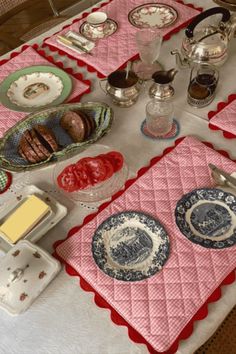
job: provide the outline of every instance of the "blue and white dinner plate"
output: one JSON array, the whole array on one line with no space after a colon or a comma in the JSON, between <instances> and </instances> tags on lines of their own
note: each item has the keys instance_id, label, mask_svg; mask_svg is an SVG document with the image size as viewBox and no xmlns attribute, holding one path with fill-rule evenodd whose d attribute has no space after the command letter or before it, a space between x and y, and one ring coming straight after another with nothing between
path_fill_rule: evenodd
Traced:
<instances>
[{"instance_id":1,"label":"blue and white dinner plate","mask_svg":"<svg viewBox=\"0 0 236 354\"><path fill-rule=\"evenodd\" d=\"M220 249L232 246L236 244L236 198L233 194L217 189L197 189L183 196L178 202L175 211L176 224L177 224L181 232L191 241L204 247L209 248Z\"/></svg>"},{"instance_id":2,"label":"blue and white dinner plate","mask_svg":"<svg viewBox=\"0 0 236 354\"><path fill-rule=\"evenodd\" d=\"M134 211L127 211L112 215L108 218L99 226L95 232L92 243L92 253L95 261L98 266L103 272L111 277L124 281L139 281L149 277L161 270L168 258L170 250L169 238L165 230L158 220L146 214Z\"/></svg>"}]
</instances>

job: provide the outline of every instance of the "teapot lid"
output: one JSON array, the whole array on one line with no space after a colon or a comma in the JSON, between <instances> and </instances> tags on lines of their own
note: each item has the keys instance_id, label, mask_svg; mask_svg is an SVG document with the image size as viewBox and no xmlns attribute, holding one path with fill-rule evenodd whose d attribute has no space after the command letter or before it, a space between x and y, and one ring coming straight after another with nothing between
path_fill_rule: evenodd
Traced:
<instances>
[{"instance_id":1,"label":"teapot lid","mask_svg":"<svg viewBox=\"0 0 236 354\"><path fill-rule=\"evenodd\" d=\"M26 240L18 242L3 258L0 258L0 307L14 315L24 312L33 302L46 287L59 271L61 267L59 262L39 247Z\"/></svg>"}]
</instances>

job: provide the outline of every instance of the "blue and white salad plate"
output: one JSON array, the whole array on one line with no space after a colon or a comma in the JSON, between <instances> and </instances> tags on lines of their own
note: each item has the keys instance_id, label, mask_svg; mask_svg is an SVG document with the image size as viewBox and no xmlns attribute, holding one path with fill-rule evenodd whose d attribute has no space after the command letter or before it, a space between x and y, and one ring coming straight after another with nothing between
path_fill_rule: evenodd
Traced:
<instances>
[{"instance_id":1,"label":"blue and white salad plate","mask_svg":"<svg viewBox=\"0 0 236 354\"><path fill-rule=\"evenodd\" d=\"M95 232L92 243L92 253L95 261L99 268L106 274L116 279L124 281L139 281L144 279L150 277L162 269L169 256L170 248L169 238L165 230L158 220L146 214L134 211L127 211L112 215L108 218L99 226Z\"/></svg>"},{"instance_id":2,"label":"blue and white salad plate","mask_svg":"<svg viewBox=\"0 0 236 354\"><path fill-rule=\"evenodd\" d=\"M232 246L236 244L236 197L232 194L219 189L197 189L183 196L178 202L175 211L176 224L177 224L181 232L191 241L204 247L209 248L220 249Z\"/></svg>"}]
</instances>

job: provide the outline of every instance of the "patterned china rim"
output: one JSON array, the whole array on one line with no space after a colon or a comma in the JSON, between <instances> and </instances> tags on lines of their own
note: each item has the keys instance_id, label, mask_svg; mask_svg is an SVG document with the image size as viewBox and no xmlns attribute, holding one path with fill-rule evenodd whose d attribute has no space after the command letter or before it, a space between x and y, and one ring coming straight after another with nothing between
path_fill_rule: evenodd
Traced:
<instances>
[{"instance_id":1,"label":"patterned china rim","mask_svg":"<svg viewBox=\"0 0 236 354\"><path fill-rule=\"evenodd\" d=\"M187 237L192 242L207 248L221 249L223 248L230 247L236 244L236 196L232 194L219 189L213 189L204 188L200 189L197 189L185 195L178 201L175 212L176 223L183 235Z\"/></svg>"},{"instance_id":2,"label":"patterned china rim","mask_svg":"<svg viewBox=\"0 0 236 354\"><path fill-rule=\"evenodd\" d=\"M72 88L72 81L69 75L63 70L56 67L43 65L35 65L37 66L32 66L21 69L14 72L7 76L0 85L0 101L2 105L15 111L30 112L35 110L49 108L49 107L58 105L64 102L66 98L70 95ZM22 77L28 75L32 74L34 73L50 73L59 78L61 82L63 87L61 92L59 96L51 102L46 104L28 107L12 102L8 94L11 85Z\"/></svg>"},{"instance_id":3,"label":"patterned china rim","mask_svg":"<svg viewBox=\"0 0 236 354\"><path fill-rule=\"evenodd\" d=\"M37 168L44 167L49 164L69 158L77 154L88 146L96 141L106 134L110 130L113 119L113 111L110 106L105 103L101 102L87 102L85 103L78 103L66 104L33 113L27 116L12 127L10 128L0 140L0 168L5 169L3 170L18 172L32 170ZM47 119L51 114L56 113L63 113L69 110L78 109L80 108L95 112L98 107L101 111L97 124L97 128L90 138L80 143L73 143L65 147L63 150L53 153L47 160L33 164L15 164L11 161L6 158L4 154L4 149L7 142L13 133L14 134L21 129L28 129L28 123L37 118Z\"/></svg>"},{"instance_id":4,"label":"patterned china rim","mask_svg":"<svg viewBox=\"0 0 236 354\"><path fill-rule=\"evenodd\" d=\"M94 234L92 244L92 253L97 266L107 275L118 280L127 281L139 281L148 278L152 276L162 269L169 256L170 248L169 238L164 228L158 220L147 214L135 211L126 211L117 214L113 214L100 224Z\"/></svg>"},{"instance_id":5,"label":"patterned china rim","mask_svg":"<svg viewBox=\"0 0 236 354\"><path fill-rule=\"evenodd\" d=\"M41 85L46 86L46 90L50 89L45 81L51 80L52 85L53 89L53 94L49 92L44 98L44 105L48 105L54 101L60 96L63 89L63 84L60 78L53 74L48 72L44 73L38 71L33 73L24 75L22 76L11 84L7 92L7 96L12 103L20 107L32 108L33 107L42 107L42 103L39 102L43 99L41 96L37 104L36 102L32 103L33 102L26 96L29 95L26 90L30 91L30 87L37 85ZM22 93L19 96L19 92L17 93L18 87L20 90L24 90L23 96L23 100L28 98L28 101L24 104L21 97L19 97ZM38 81L33 84L29 82L34 82L36 78ZM28 84L25 86L26 82Z\"/></svg>"},{"instance_id":6,"label":"patterned china rim","mask_svg":"<svg viewBox=\"0 0 236 354\"><path fill-rule=\"evenodd\" d=\"M176 21L178 17L178 13L176 9L169 5L164 4L160 3L149 3L141 5L140 5L130 11L128 15L128 19L131 24L132 25L138 28L163 28L167 27L171 25ZM148 24L148 22L143 22L142 20L139 24L139 20L138 18L136 19L132 17L135 16L139 16L139 13L145 8L149 9L150 8L163 9L168 13L172 15L172 18L166 22L161 25L156 24L152 25Z\"/></svg>"},{"instance_id":7,"label":"patterned china rim","mask_svg":"<svg viewBox=\"0 0 236 354\"><path fill-rule=\"evenodd\" d=\"M95 26L94 27L87 22L82 23L79 30L81 34L82 35L89 40L93 40L92 41L99 39L102 39L107 37L113 34L117 31L118 27L118 26L117 22L112 19L108 18L105 22ZM99 31L102 34L95 34L98 32L99 27L104 26L102 25L107 25L109 24L110 26L113 25L113 30L111 27L110 29L107 33L102 31ZM86 31L86 26L91 28L89 29L92 31Z\"/></svg>"}]
</instances>

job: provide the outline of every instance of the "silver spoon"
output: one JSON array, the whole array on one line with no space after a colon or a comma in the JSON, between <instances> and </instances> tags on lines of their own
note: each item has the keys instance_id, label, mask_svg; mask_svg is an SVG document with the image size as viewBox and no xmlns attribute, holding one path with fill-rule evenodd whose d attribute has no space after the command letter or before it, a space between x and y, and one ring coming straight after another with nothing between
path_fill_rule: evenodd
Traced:
<instances>
[{"instance_id":1,"label":"silver spoon","mask_svg":"<svg viewBox=\"0 0 236 354\"><path fill-rule=\"evenodd\" d=\"M130 61L128 61L127 65L125 70L126 72L125 80L127 80L129 75L130 69L131 71L132 62Z\"/></svg>"},{"instance_id":2,"label":"silver spoon","mask_svg":"<svg viewBox=\"0 0 236 354\"><path fill-rule=\"evenodd\" d=\"M212 170L211 175L213 179L216 184L222 186L226 186L226 181L225 177L224 177L218 173L213 171Z\"/></svg>"},{"instance_id":3,"label":"silver spoon","mask_svg":"<svg viewBox=\"0 0 236 354\"><path fill-rule=\"evenodd\" d=\"M219 168L212 164L209 164L209 166L212 172L212 177L215 181L218 184L223 186L224 185L228 185L228 184L233 187L236 187L236 178L231 176L231 175L227 173L223 170L219 169Z\"/></svg>"}]
</instances>

